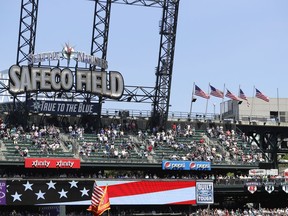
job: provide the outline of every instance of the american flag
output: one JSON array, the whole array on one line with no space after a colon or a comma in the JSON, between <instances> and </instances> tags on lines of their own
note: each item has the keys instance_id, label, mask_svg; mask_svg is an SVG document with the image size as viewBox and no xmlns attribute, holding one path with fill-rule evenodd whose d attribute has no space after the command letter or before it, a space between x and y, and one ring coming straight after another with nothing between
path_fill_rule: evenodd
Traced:
<instances>
[{"instance_id":1,"label":"american flag","mask_svg":"<svg viewBox=\"0 0 288 216\"><path fill-rule=\"evenodd\" d=\"M96 181L94 183L92 195L91 200L91 204L87 210L93 212L93 215L96 216L100 215L105 211L110 209L110 203L107 191L107 185L104 191L101 187L97 186Z\"/></svg>"},{"instance_id":2,"label":"american flag","mask_svg":"<svg viewBox=\"0 0 288 216\"><path fill-rule=\"evenodd\" d=\"M246 96L242 90L241 88L239 91L239 98L240 98L247 101L247 97Z\"/></svg>"},{"instance_id":3,"label":"american flag","mask_svg":"<svg viewBox=\"0 0 288 216\"><path fill-rule=\"evenodd\" d=\"M227 89L226 95L225 96L231 99L236 101L240 101L241 100Z\"/></svg>"},{"instance_id":4,"label":"american flag","mask_svg":"<svg viewBox=\"0 0 288 216\"><path fill-rule=\"evenodd\" d=\"M266 96L260 91L256 88L256 97L263 100L267 102L269 102L269 98Z\"/></svg>"},{"instance_id":5,"label":"american flag","mask_svg":"<svg viewBox=\"0 0 288 216\"><path fill-rule=\"evenodd\" d=\"M199 96L200 97L204 97L202 98L208 99L211 97L207 94L201 89L196 85L195 86L195 95Z\"/></svg>"},{"instance_id":6,"label":"american flag","mask_svg":"<svg viewBox=\"0 0 288 216\"><path fill-rule=\"evenodd\" d=\"M95 182L93 187L93 191L91 200L91 204L94 206L98 206L101 198L103 197L104 193L103 189L101 187L97 186L96 181Z\"/></svg>"},{"instance_id":7,"label":"american flag","mask_svg":"<svg viewBox=\"0 0 288 216\"><path fill-rule=\"evenodd\" d=\"M213 96L217 97L222 98L224 97L224 93L221 91L210 85L211 90L210 94Z\"/></svg>"}]
</instances>

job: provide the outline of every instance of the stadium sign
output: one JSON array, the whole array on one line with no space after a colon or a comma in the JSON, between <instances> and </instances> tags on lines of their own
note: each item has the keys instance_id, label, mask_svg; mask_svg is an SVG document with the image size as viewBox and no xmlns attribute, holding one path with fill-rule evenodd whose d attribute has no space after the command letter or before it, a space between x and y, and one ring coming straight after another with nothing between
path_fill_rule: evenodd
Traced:
<instances>
[{"instance_id":1,"label":"stadium sign","mask_svg":"<svg viewBox=\"0 0 288 216\"><path fill-rule=\"evenodd\" d=\"M58 101L34 100L30 100L26 102L28 107L31 112L44 113L54 115L68 115L73 116L71 115L88 114L99 114L100 112L100 105L97 103L90 103L74 102L62 101Z\"/></svg>"},{"instance_id":2,"label":"stadium sign","mask_svg":"<svg viewBox=\"0 0 288 216\"><path fill-rule=\"evenodd\" d=\"M270 175L274 175L274 176L278 175L278 169L253 169L249 170L249 175L252 176L259 176Z\"/></svg>"},{"instance_id":3,"label":"stadium sign","mask_svg":"<svg viewBox=\"0 0 288 216\"><path fill-rule=\"evenodd\" d=\"M288 193L288 182L283 182L285 183L281 183L282 190L286 193Z\"/></svg>"},{"instance_id":4,"label":"stadium sign","mask_svg":"<svg viewBox=\"0 0 288 216\"><path fill-rule=\"evenodd\" d=\"M271 182L266 182L265 184L264 182L265 189L269 194L273 192L275 188L275 183Z\"/></svg>"},{"instance_id":5,"label":"stadium sign","mask_svg":"<svg viewBox=\"0 0 288 216\"><path fill-rule=\"evenodd\" d=\"M163 160L162 163L162 169L165 170L211 170L211 162L201 161L175 161Z\"/></svg>"},{"instance_id":6,"label":"stadium sign","mask_svg":"<svg viewBox=\"0 0 288 216\"><path fill-rule=\"evenodd\" d=\"M104 70L108 68L108 63L105 59L101 59L92 55L88 55L82 52L75 51L67 42L61 52L46 52L38 54L34 54L32 53L28 55L28 60L29 66L23 66L15 65L11 66L8 73L9 75L9 92L12 94L20 94L39 91L70 91L93 94L115 99L119 99L122 95L124 91L124 81L122 75L116 71L110 71L109 74ZM48 61L50 66L50 61L57 61L67 59L67 68L61 69L58 67L52 68L48 67L37 67L33 65L41 62ZM93 70L80 68L78 66L78 62L89 64ZM77 62L74 72L69 67L71 58ZM96 67L101 68L101 71L96 69Z\"/></svg>"},{"instance_id":7,"label":"stadium sign","mask_svg":"<svg viewBox=\"0 0 288 216\"><path fill-rule=\"evenodd\" d=\"M196 200L197 204L213 204L214 202L214 191L213 182L196 182Z\"/></svg>"},{"instance_id":8,"label":"stadium sign","mask_svg":"<svg viewBox=\"0 0 288 216\"><path fill-rule=\"evenodd\" d=\"M62 51L54 52L47 52L36 54L32 53L28 55L28 63L31 64L37 63L45 61L58 61L63 59L67 59L69 63L70 59L73 59L78 62L81 62L100 67L100 68L107 69L108 67L108 63L106 60L90 55L88 55L82 52L76 51L75 51L73 47L66 43Z\"/></svg>"},{"instance_id":9,"label":"stadium sign","mask_svg":"<svg viewBox=\"0 0 288 216\"><path fill-rule=\"evenodd\" d=\"M1 180L0 183L0 205L6 205L6 181Z\"/></svg>"},{"instance_id":10,"label":"stadium sign","mask_svg":"<svg viewBox=\"0 0 288 216\"><path fill-rule=\"evenodd\" d=\"M111 98L116 99L120 98L122 96L124 89L124 81L122 76L119 72L115 71L110 71L109 76L108 76L107 72L88 70L75 69L77 70L74 74L69 68L62 69L58 68L32 67L14 65L9 68L9 92L12 94L19 94L27 92L33 92L41 90L44 91L58 91L60 90L69 91L73 89L77 92L83 92L95 94L100 95Z\"/></svg>"},{"instance_id":11,"label":"stadium sign","mask_svg":"<svg viewBox=\"0 0 288 216\"><path fill-rule=\"evenodd\" d=\"M80 159L68 158L25 158L25 168L80 168Z\"/></svg>"},{"instance_id":12,"label":"stadium sign","mask_svg":"<svg viewBox=\"0 0 288 216\"><path fill-rule=\"evenodd\" d=\"M247 190L252 194L253 194L257 191L259 186L260 186L262 185L258 182L246 182L245 185L247 186Z\"/></svg>"}]
</instances>

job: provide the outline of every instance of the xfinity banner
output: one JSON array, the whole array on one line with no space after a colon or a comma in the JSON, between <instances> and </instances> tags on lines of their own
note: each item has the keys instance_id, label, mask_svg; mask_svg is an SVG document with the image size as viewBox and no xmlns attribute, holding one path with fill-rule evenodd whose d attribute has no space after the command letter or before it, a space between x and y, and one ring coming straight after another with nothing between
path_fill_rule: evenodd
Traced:
<instances>
[{"instance_id":1,"label":"xfinity banner","mask_svg":"<svg viewBox=\"0 0 288 216\"><path fill-rule=\"evenodd\" d=\"M76 169L80 168L80 159L68 158L30 158L26 157L25 160L25 168L78 168Z\"/></svg>"},{"instance_id":2,"label":"xfinity banner","mask_svg":"<svg viewBox=\"0 0 288 216\"><path fill-rule=\"evenodd\" d=\"M57 101L46 101L42 100L40 101L32 100L27 102L28 107L31 112L44 113L62 115L68 115L89 114L98 114L100 110L100 107L98 103L83 103L77 102Z\"/></svg>"},{"instance_id":3,"label":"xfinity banner","mask_svg":"<svg viewBox=\"0 0 288 216\"><path fill-rule=\"evenodd\" d=\"M211 170L211 162L201 161L171 161L163 160L162 163L162 169L165 170Z\"/></svg>"}]
</instances>

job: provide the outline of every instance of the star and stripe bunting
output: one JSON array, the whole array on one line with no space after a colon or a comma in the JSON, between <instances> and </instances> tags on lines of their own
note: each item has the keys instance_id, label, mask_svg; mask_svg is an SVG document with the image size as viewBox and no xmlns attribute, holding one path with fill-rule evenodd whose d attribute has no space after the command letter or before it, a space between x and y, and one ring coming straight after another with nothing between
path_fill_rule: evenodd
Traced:
<instances>
[{"instance_id":1,"label":"star and stripe bunting","mask_svg":"<svg viewBox=\"0 0 288 216\"><path fill-rule=\"evenodd\" d=\"M196 181L176 180L163 181L145 180L134 181L116 180L97 181L97 185L104 191L107 186L107 192L109 195L109 200L111 205L150 205L157 204L161 205L170 204L196 204L196 193L195 189ZM91 198L94 187L94 181L90 180L74 180L69 180L6 180L6 204L9 205L86 205L87 207L91 205Z\"/></svg>"}]
</instances>

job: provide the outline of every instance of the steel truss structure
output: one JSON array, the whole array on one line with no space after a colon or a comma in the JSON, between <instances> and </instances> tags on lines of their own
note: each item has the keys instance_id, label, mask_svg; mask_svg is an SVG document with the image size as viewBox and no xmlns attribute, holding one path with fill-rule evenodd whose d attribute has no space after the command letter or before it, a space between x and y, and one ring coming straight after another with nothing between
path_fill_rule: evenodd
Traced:
<instances>
[{"instance_id":1,"label":"steel truss structure","mask_svg":"<svg viewBox=\"0 0 288 216\"><path fill-rule=\"evenodd\" d=\"M162 9L162 16L160 30L160 42L158 60L155 73L156 77L155 87L135 86L124 86L124 91L123 95L118 101L123 102L152 103L151 122L153 126L165 127L168 116L173 65L176 36L178 14L179 4L179 0L94 0L95 4L94 13L93 30L91 44L91 56L99 56L106 61L107 53L108 37L110 24L111 6L113 3L149 7L156 7ZM29 54L35 53L35 47L37 28L38 8L39 0L21 0L21 9L19 29L18 43L16 64L20 66L28 64ZM109 99L104 97L85 93L67 92L39 92L26 94L26 100L30 98L39 98L43 97L73 100L74 99L80 99L93 102L98 102L101 106L102 102ZM0 92L8 91L8 86L1 81ZM67 65L61 65L59 61L57 67L62 68L67 67ZM48 66L40 63L36 65L39 67ZM24 101L18 100L17 95L14 95L14 101ZM95 66L90 65L90 68L95 70ZM104 71L106 69L102 68L100 70ZM79 67L76 64L74 67ZM51 66L49 61L49 67Z\"/></svg>"},{"instance_id":2,"label":"steel truss structure","mask_svg":"<svg viewBox=\"0 0 288 216\"><path fill-rule=\"evenodd\" d=\"M269 165L269 168L264 169L278 168L279 164L278 160L278 156L281 154L288 154L288 128L284 126L279 125L277 126L273 126L243 125L237 125L237 128L241 130L240 131L245 133L248 138L250 145L253 143L257 145L263 154L267 158L271 161L271 168Z\"/></svg>"}]
</instances>

